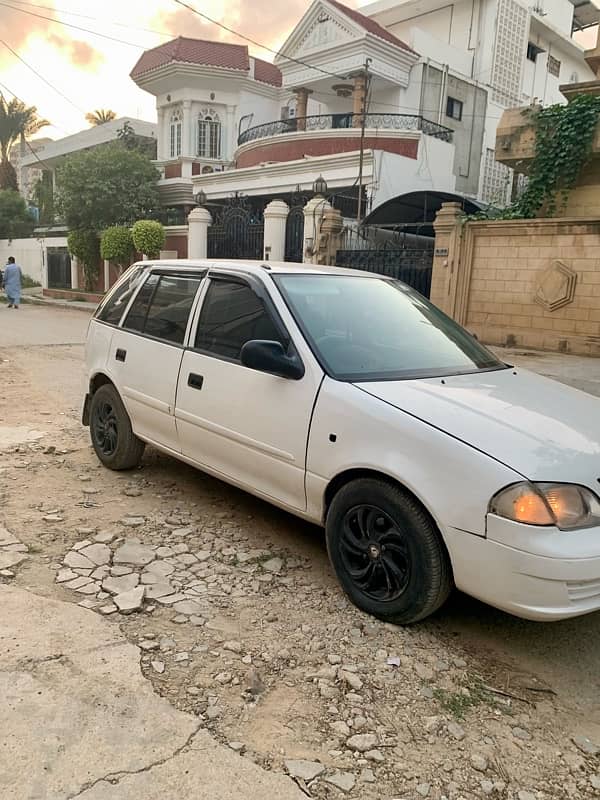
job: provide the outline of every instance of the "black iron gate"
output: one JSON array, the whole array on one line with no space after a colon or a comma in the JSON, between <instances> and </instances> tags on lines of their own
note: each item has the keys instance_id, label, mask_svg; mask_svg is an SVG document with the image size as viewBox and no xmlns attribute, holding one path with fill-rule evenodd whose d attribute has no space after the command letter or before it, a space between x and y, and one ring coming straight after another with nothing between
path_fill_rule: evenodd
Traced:
<instances>
[{"instance_id":1,"label":"black iron gate","mask_svg":"<svg viewBox=\"0 0 600 800\"><path fill-rule=\"evenodd\" d=\"M245 197L236 196L232 198L218 210L215 216L215 223L208 228L208 236L207 249L208 258L229 258L259 260L263 258L264 238L264 222L262 212L252 207Z\"/></svg>"},{"instance_id":2,"label":"black iron gate","mask_svg":"<svg viewBox=\"0 0 600 800\"><path fill-rule=\"evenodd\" d=\"M285 258L285 262L302 262L304 249L304 207L308 201L308 197L301 195L293 195L289 213L286 222Z\"/></svg>"},{"instance_id":3,"label":"black iron gate","mask_svg":"<svg viewBox=\"0 0 600 800\"><path fill-rule=\"evenodd\" d=\"M400 234L384 239L370 237L361 231L354 231L345 237L345 249L337 250L336 261L337 266L358 269L381 274L398 279L415 289L426 297L430 297L432 271L434 251L433 240L427 241L404 240Z\"/></svg>"},{"instance_id":4,"label":"black iron gate","mask_svg":"<svg viewBox=\"0 0 600 800\"><path fill-rule=\"evenodd\" d=\"M47 262L48 288L71 289L71 259L67 248L50 248L47 249Z\"/></svg>"}]
</instances>

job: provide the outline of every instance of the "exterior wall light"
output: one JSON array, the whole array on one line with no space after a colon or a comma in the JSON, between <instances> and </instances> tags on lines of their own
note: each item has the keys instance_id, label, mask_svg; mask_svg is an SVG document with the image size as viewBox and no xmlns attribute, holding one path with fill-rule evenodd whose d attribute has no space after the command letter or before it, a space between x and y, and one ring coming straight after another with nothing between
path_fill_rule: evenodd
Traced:
<instances>
[{"instance_id":1,"label":"exterior wall light","mask_svg":"<svg viewBox=\"0 0 600 800\"><path fill-rule=\"evenodd\" d=\"M326 181L321 174L313 184L313 191L315 195L325 196L327 192L328 186Z\"/></svg>"}]
</instances>

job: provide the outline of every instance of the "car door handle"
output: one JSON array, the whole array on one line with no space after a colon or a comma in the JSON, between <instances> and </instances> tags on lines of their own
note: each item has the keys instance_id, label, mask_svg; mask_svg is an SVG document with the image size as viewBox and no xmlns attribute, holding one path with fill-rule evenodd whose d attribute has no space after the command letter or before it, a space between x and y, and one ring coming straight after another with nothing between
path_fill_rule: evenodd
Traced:
<instances>
[{"instance_id":1,"label":"car door handle","mask_svg":"<svg viewBox=\"0 0 600 800\"><path fill-rule=\"evenodd\" d=\"M203 376L193 373L189 373L187 382L189 387L200 390L203 385Z\"/></svg>"},{"instance_id":2,"label":"car door handle","mask_svg":"<svg viewBox=\"0 0 600 800\"><path fill-rule=\"evenodd\" d=\"M126 358L126 350L118 348L116 351L115 357L117 361L125 362Z\"/></svg>"}]
</instances>

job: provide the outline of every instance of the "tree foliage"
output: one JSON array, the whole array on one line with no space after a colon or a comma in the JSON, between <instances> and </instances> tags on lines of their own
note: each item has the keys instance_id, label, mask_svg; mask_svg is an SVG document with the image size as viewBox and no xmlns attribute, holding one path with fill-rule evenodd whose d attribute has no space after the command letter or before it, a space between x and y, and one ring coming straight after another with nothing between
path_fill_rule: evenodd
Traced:
<instances>
[{"instance_id":1,"label":"tree foliage","mask_svg":"<svg viewBox=\"0 0 600 800\"><path fill-rule=\"evenodd\" d=\"M107 109L97 109L91 112L88 112L85 116L86 121L92 126L98 126L116 119L117 115L113 110Z\"/></svg>"},{"instance_id":2,"label":"tree foliage","mask_svg":"<svg viewBox=\"0 0 600 800\"><path fill-rule=\"evenodd\" d=\"M138 135L129 121L125 120L122 127L118 129L117 134L118 141L128 150L137 150L146 155L151 159L156 159L157 155L157 144L156 140L145 136Z\"/></svg>"},{"instance_id":3,"label":"tree foliage","mask_svg":"<svg viewBox=\"0 0 600 800\"><path fill-rule=\"evenodd\" d=\"M37 180L32 190L33 199L40 212L39 221L41 225L52 225L54 221L54 193L53 188L52 173L47 170L44 170L41 177Z\"/></svg>"},{"instance_id":4,"label":"tree foliage","mask_svg":"<svg viewBox=\"0 0 600 800\"><path fill-rule=\"evenodd\" d=\"M0 192L0 239L10 239L28 236L32 233L34 226L34 220L27 210L27 206L24 200L18 192L12 189L2 189Z\"/></svg>"},{"instance_id":5,"label":"tree foliage","mask_svg":"<svg viewBox=\"0 0 600 800\"><path fill-rule=\"evenodd\" d=\"M28 138L50 123L38 117L37 110L34 106L28 106L15 98L9 101L0 93L0 189L18 189L16 173L9 159L12 146L19 141L21 137Z\"/></svg>"},{"instance_id":6,"label":"tree foliage","mask_svg":"<svg viewBox=\"0 0 600 800\"><path fill-rule=\"evenodd\" d=\"M56 205L58 212L71 230L102 230L113 225L126 225L146 215L159 204L157 182L160 175L148 157L135 150L128 150L116 142L104 147L96 148L69 156L57 172L57 192Z\"/></svg>"},{"instance_id":7,"label":"tree foliage","mask_svg":"<svg viewBox=\"0 0 600 800\"><path fill-rule=\"evenodd\" d=\"M100 242L100 252L101 258L112 262L118 265L121 272L130 265L135 249L130 228L126 226L111 226L105 230L102 234Z\"/></svg>"},{"instance_id":8,"label":"tree foliage","mask_svg":"<svg viewBox=\"0 0 600 800\"><path fill-rule=\"evenodd\" d=\"M144 254L149 258L157 258L165 242L165 233L163 225L159 222L152 220L139 220L133 225L132 234L134 244L137 251Z\"/></svg>"},{"instance_id":9,"label":"tree foliage","mask_svg":"<svg viewBox=\"0 0 600 800\"><path fill-rule=\"evenodd\" d=\"M99 273L99 263L100 253L98 236L95 230L83 229L69 231L68 237L68 247L71 254L79 259L82 264L83 268L86 286L86 290L90 291L94 289Z\"/></svg>"}]
</instances>

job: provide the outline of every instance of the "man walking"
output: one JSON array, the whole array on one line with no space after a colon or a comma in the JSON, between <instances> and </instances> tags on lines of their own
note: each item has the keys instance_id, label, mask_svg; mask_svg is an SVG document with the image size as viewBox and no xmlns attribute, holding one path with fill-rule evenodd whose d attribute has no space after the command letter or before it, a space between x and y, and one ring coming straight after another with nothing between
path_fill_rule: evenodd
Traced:
<instances>
[{"instance_id":1,"label":"man walking","mask_svg":"<svg viewBox=\"0 0 600 800\"><path fill-rule=\"evenodd\" d=\"M20 268L15 262L14 257L10 256L6 265L3 278L4 286L8 301L8 308L18 309L20 301L22 273Z\"/></svg>"}]
</instances>

